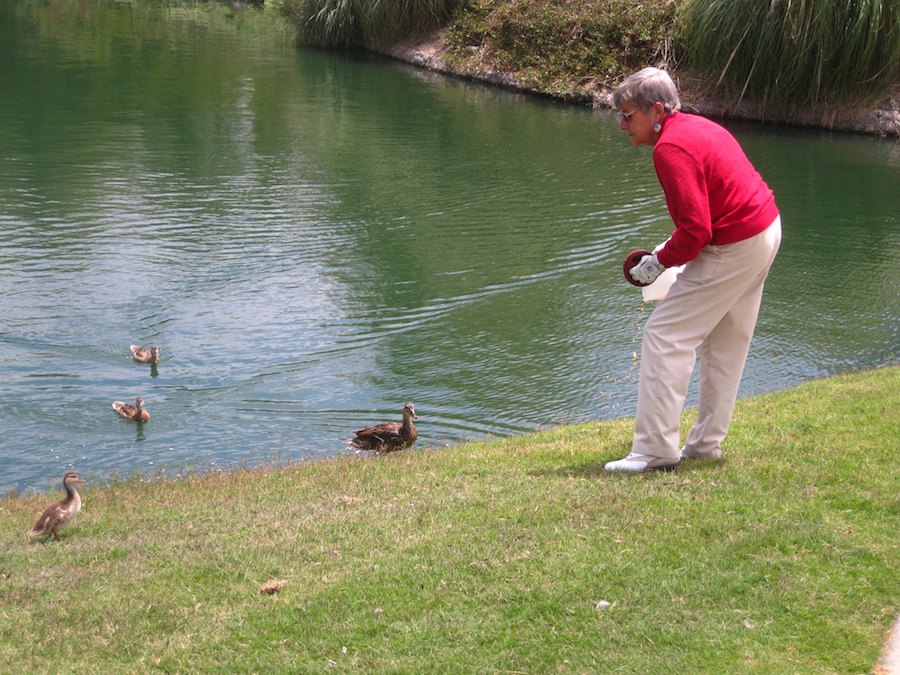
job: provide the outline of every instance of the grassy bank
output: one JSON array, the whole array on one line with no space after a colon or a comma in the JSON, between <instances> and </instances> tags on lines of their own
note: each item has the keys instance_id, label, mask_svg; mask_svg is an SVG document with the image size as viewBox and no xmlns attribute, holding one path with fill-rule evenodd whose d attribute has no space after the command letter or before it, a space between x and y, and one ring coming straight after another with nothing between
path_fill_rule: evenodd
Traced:
<instances>
[{"instance_id":1,"label":"grassy bank","mask_svg":"<svg viewBox=\"0 0 900 675\"><path fill-rule=\"evenodd\" d=\"M58 542L27 541L24 534L51 497L44 495L0 498L0 672L94 672L635 673L871 673L900 602L900 501L897 440L900 435L900 367L822 380L739 402L724 462L691 461L673 475L605 475L601 465L625 452L633 428L630 420L566 427L520 437L371 458L355 456L289 468L197 475L179 480L87 486L83 511Z\"/></svg>"},{"instance_id":2,"label":"grassy bank","mask_svg":"<svg viewBox=\"0 0 900 675\"><path fill-rule=\"evenodd\" d=\"M483 70L512 73L520 85L544 94L573 97L592 96L598 87L614 87L628 74L649 64L674 63L673 43L675 38L676 12L682 0L655 0L637 3L627 0L557 2L550 0L468 0L460 3L447 27L446 38L451 48L445 59L460 71Z\"/></svg>"},{"instance_id":3,"label":"grassy bank","mask_svg":"<svg viewBox=\"0 0 900 675\"><path fill-rule=\"evenodd\" d=\"M687 109L713 118L731 118L850 131L892 137L900 135L900 3L885 0L845 3L824 1L735 3L731 0L650 0L638 3L622 0L436 0L368 2L364 0L266 0L266 6L282 14L296 29L297 43L304 47L365 49L442 72L582 104L609 105L609 92L627 75L646 65L662 65L674 73Z\"/></svg>"},{"instance_id":4,"label":"grassy bank","mask_svg":"<svg viewBox=\"0 0 900 675\"><path fill-rule=\"evenodd\" d=\"M437 31L448 47L443 57L455 71L504 73L513 76L520 87L564 98L588 98L600 88L614 86L626 75L646 65L663 65L697 82L698 87L737 106L747 96L765 115L804 118L811 108L833 116L848 108L875 106L889 96L900 80L900 6L889 0L844 3L822 0L801 3L781 2L735 3L731 0L653 0L637 3L626 0L380 0L270 0L297 28L298 42L305 46L383 50L395 44Z\"/></svg>"}]
</instances>

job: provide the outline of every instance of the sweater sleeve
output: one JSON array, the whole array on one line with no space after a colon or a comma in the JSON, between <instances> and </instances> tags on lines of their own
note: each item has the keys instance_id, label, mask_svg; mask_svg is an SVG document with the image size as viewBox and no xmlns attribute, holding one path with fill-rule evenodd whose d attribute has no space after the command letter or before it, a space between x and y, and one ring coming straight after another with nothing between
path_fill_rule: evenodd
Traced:
<instances>
[{"instance_id":1,"label":"sweater sleeve","mask_svg":"<svg viewBox=\"0 0 900 675\"><path fill-rule=\"evenodd\" d=\"M710 243L712 236L712 224L707 181L700 161L681 147L661 142L655 147L653 156L656 172L664 192L668 210L676 228L669 242L657 254L661 263L667 267L677 266L693 260L704 246Z\"/></svg>"}]
</instances>

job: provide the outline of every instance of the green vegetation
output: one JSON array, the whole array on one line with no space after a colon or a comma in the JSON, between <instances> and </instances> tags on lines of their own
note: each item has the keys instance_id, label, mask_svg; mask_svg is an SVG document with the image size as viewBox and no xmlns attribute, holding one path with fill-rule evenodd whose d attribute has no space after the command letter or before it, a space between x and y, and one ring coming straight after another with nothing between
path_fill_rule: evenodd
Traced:
<instances>
[{"instance_id":1,"label":"green vegetation","mask_svg":"<svg viewBox=\"0 0 900 675\"><path fill-rule=\"evenodd\" d=\"M839 3L834 0L813 0L809 2L735 2L731 0L686 0L679 24L682 28L679 41L683 45L684 65L708 78L722 92L738 98L746 96L769 109L815 106L826 110L848 104L880 102L900 80L900 4L894 0L863 0Z\"/></svg>"},{"instance_id":2,"label":"green vegetation","mask_svg":"<svg viewBox=\"0 0 900 675\"><path fill-rule=\"evenodd\" d=\"M466 0L455 14L446 37L456 48L448 60L461 69L485 67L502 72L513 72L522 84L546 93L561 94L572 93L596 83L615 86L623 74L652 63L663 63L669 60L676 2L669 0L636 3L631 0L602 0L595 2L564 2L524 0L510 0L498 3L493 0Z\"/></svg>"},{"instance_id":3,"label":"green vegetation","mask_svg":"<svg viewBox=\"0 0 900 675\"><path fill-rule=\"evenodd\" d=\"M623 73L651 62L666 62L670 57L676 0L635 3L630 0L611 0L563 2L556 0L460 0L382 0L372 3L361 0L277 0L282 11L297 28L300 46L379 49L407 38L444 28L451 50L445 57L458 70L488 70L514 73L520 83L539 92L563 96L584 95L594 83L613 84Z\"/></svg>"},{"instance_id":4,"label":"green vegetation","mask_svg":"<svg viewBox=\"0 0 900 675\"><path fill-rule=\"evenodd\" d=\"M519 85L559 97L590 98L598 86L614 86L626 75L643 66L661 64L698 78L707 90L735 103L745 96L775 113L802 112L808 106L825 113L838 107L882 101L900 81L900 3L891 0L735 2L731 0L652 0L637 3L627 0L379 0L273 0L298 28L299 42L305 46L378 49L439 28L451 47L445 58L456 71L489 71L514 74Z\"/></svg>"},{"instance_id":5,"label":"green vegetation","mask_svg":"<svg viewBox=\"0 0 900 675\"><path fill-rule=\"evenodd\" d=\"M410 35L439 27L449 16L454 0L280 0L279 5L281 10L297 27L299 43L304 46L336 48L384 46Z\"/></svg>"},{"instance_id":6,"label":"green vegetation","mask_svg":"<svg viewBox=\"0 0 900 675\"><path fill-rule=\"evenodd\" d=\"M818 381L739 402L723 462L688 461L676 474L606 475L602 463L625 453L634 427L630 420L565 427L527 436L374 457L353 456L290 468L198 474L177 480L132 480L87 488L84 509L58 542L28 541L24 535L51 496L0 498L0 672L227 672L502 673L866 673L872 670L898 607L900 499L897 454L900 367Z\"/></svg>"}]
</instances>

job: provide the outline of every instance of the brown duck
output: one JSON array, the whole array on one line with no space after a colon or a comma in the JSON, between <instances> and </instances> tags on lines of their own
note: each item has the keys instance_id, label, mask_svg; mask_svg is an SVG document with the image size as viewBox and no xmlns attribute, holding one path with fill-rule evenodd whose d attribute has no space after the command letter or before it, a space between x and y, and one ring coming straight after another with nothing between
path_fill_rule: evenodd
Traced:
<instances>
[{"instance_id":1,"label":"brown duck","mask_svg":"<svg viewBox=\"0 0 900 675\"><path fill-rule=\"evenodd\" d=\"M134 359L142 363L159 363L159 350L158 346L154 345L149 349L143 348L137 345L131 345L130 348Z\"/></svg>"},{"instance_id":2,"label":"brown duck","mask_svg":"<svg viewBox=\"0 0 900 675\"><path fill-rule=\"evenodd\" d=\"M63 477L63 485L66 491L66 497L48 507L39 518L37 522L29 532L30 537L52 534L58 541L60 539L58 531L67 525L79 512L81 508L81 497L72 485L86 482L79 478L75 472L66 472Z\"/></svg>"},{"instance_id":3,"label":"brown duck","mask_svg":"<svg viewBox=\"0 0 900 675\"><path fill-rule=\"evenodd\" d=\"M144 401L142 397L138 396L135 404L124 403L120 401L113 402L112 407L122 416L128 419L140 422L147 422L150 418L150 414L143 406Z\"/></svg>"},{"instance_id":4,"label":"brown duck","mask_svg":"<svg viewBox=\"0 0 900 675\"><path fill-rule=\"evenodd\" d=\"M354 432L356 437L345 442L363 450L373 450L381 452L389 452L409 447L417 440L417 431L411 419L418 419L412 402L407 402L403 409L403 423L395 422L385 423L367 427Z\"/></svg>"}]
</instances>

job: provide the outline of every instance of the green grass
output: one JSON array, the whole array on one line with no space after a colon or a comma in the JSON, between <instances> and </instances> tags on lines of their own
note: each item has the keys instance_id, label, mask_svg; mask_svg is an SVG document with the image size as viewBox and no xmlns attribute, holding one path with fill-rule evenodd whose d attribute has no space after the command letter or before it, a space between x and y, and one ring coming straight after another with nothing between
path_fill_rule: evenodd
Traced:
<instances>
[{"instance_id":1,"label":"green grass","mask_svg":"<svg viewBox=\"0 0 900 675\"><path fill-rule=\"evenodd\" d=\"M885 98L900 81L900 4L894 0L812 0L801 2L735 2L731 0L686 0L680 15L680 39L688 68L706 76L715 89L738 99L745 96L773 110L788 110L811 106L826 110L853 104L874 104Z\"/></svg>"},{"instance_id":2,"label":"green grass","mask_svg":"<svg viewBox=\"0 0 900 675\"><path fill-rule=\"evenodd\" d=\"M606 475L602 464L625 453L634 427L631 420L563 427L532 435L374 457L352 456L293 467L191 475L177 480L128 480L87 486L84 509L58 542L28 541L24 535L51 496L8 496L0 500L0 672L531 673L871 673L900 602L900 474L897 453L900 368L894 367L823 380L739 402L723 462L689 461L675 474ZM261 593L262 583L285 582L276 594Z\"/></svg>"}]
</instances>

